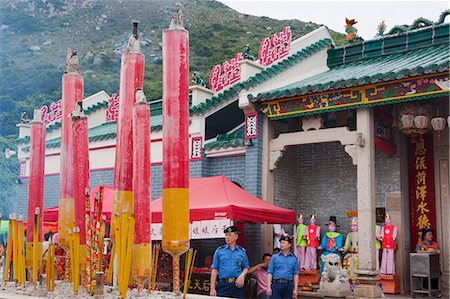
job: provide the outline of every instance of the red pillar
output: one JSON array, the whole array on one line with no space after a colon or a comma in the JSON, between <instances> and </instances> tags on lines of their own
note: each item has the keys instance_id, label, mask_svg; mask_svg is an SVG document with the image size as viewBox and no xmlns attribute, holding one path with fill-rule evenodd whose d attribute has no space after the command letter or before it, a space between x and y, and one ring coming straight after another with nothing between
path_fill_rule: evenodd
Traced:
<instances>
[{"instance_id":1,"label":"red pillar","mask_svg":"<svg viewBox=\"0 0 450 299\"><path fill-rule=\"evenodd\" d=\"M168 30L163 30L163 139L163 186L162 245L164 250L176 258L189 248L189 199L188 195L189 181L189 159L188 130L189 122L188 99L188 80L189 56L188 31L183 27L182 15L180 11L174 16Z\"/></svg>"},{"instance_id":2,"label":"red pillar","mask_svg":"<svg viewBox=\"0 0 450 299\"><path fill-rule=\"evenodd\" d=\"M144 280L149 277L151 264L151 242L150 237L151 221L150 200L151 202L150 190L150 108L146 101L144 93L139 89L136 94L136 102L133 108L133 158L134 162L133 173L133 192L135 212L135 230L133 252L134 256L132 270L132 275L137 282L138 289L142 289Z\"/></svg>"},{"instance_id":3,"label":"red pillar","mask_svg":"<svg viewBox=\"0 0 450 299\"><path fill-rule=\"evenodd\" d=\"M38 242L43 242L42 227L42 222L44 186L44 176L45 154L45 135L46 133L44 123L42 122L40 110L36 109L34 112L34 117L31 123L30 155L30 171L28 189L28 210L27 233L26 239L27 243L27 250L29 245L32 245L33 239L34 223L34 219L36 208L39 208L40 213L39 234ZM29 255L31 259L33 257Z\"/></svg>"},{"instance_id":4,"label":"red pillar","mask_svg":"<svg viewBox=\"0 0 450 299\"><path fill-rule=\"evenodd\" d=\"M84 94L83 77L79 74L78 56L74 50L68 49L67 59L64 74L62 78L62 95L61 142L60 165L60 191L59 214L59 242L63 247L68 248L69 241L68 236L68 229L73 229L75 222L75 206L74 201L75 191L73 167L73 149L72 122L70 114L75 108L77 102L84 98Z\"/></svg>"},{"instance_id":5,"label":"red pillar","mask_svg":"<svg viewBox=\"0 0 450 299\"><path fill-rule=\"evenodd\" d=\"M73 163L74 171L74 182L75 188L74 192L75 206L75 225L80 228L80 244L82 245L86 244L86 228L85 224L86 204L85 196L86 188L89 188L89 148L88 125L87 117L83 114L82 101L80 101L72 115L72 135L75 142Z\"/></svg>"}]
</instances>

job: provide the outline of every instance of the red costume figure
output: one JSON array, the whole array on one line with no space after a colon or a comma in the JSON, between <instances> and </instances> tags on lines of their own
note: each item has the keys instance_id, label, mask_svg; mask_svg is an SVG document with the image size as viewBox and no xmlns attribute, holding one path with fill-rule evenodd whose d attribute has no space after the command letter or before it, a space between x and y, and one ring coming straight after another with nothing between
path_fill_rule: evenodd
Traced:
<instances>
[{"instance_id":1,"label":"red costume figure","mask_svg":"<svg viewBox=\"0 0 450 299\"><path fill-rule=\"evenodd\" d=\"M188 87L189 77L188 73L189 65L189 54L188 33L183 24L183 14L179 11L173 16L169 29L163 30L163 97L162 101L163 107L163 156L162 211L162 248L173 256L173 289L175 293L179 293L179 256L189 248L189 131L189 118Z\"/></svg>"},{"instance_id":2,"label":"red costume figure","mask_svg":"<svg viewBox=\"0 0 450 299\"><path fill-rule=\"evenodd\" d=\"M75 51L69 48L67 58L64 74L62 78L62 107L61 130L60 170L60 191L59 214L59 221L58 228L60 245L65 249L69 249L68 229L72 230L75 225L75 202L74 204L75 191L73 161L73 155L74 145L72 131L72 122L70 113L74 110L77 102L83 100L84 96L83 78L79 72L78 56Z\"/></svg>"},{"instance_id":3,"label":"red costume figure","mask_svg":"<svg viewBox=\"0 0 450 299\"><path fill-rule=\"evenodd\" d=\"M396 226L391 224L391 218L389 214L386 214L385 219L385 226L382 227L381 235L382 247L383 251L382 252L382 258L380 270L381 274L395 274L395 252L396 246L397 230Z\"/></svg>"},{"instance_id":4,"label":"red costume figure","mask_svg":"<svg viewBox=\"0 0 450 299\"><path fill-rule=\"evenodd\" d=\"M45 134L46 132L44 124L42 120L41 111L37 108L34 112L34 117L31 123L30 155L30 171L28 189L28 215L26 243L26 260L27 268L31 269L33 258L32 250L34 238L34 221L36 208L38 208L42 215L43 208L44 182L45 149ZM43 219L41 215L38 227L38 236L39 248L43 239L42 231Z\"/></svg>"},{"instance_id":5,"label":"red costume figure","mask_svg":"<svg viewBox=\"0 0 450 299\"><path fill-rule=\"evenodd\" d=\"M307 227L305 234L307 241L307 245L306 249L305 258L304 268L307 270L317 270L317 247L319 246L320 236L320 226L315 224L316 220L315 215L311 215L310 223Z\"/></svg>"}]
</instances>

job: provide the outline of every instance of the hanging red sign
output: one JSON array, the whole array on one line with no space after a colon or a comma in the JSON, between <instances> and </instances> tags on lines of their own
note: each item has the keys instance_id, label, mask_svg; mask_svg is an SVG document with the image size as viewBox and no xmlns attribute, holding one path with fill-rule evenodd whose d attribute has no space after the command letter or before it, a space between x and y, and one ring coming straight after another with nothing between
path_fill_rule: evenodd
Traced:
<instances>
[{"instance_id":1,"label":"hanging red sign","mask_svg":"<svg viewBox=\"0 0 450 299\"><path fill-rule=\"evenodd\" d=\"M423 138L414 143L410 139L408 142L409 176L409 187L410 217L410 237L411 250L414 250L416 244L421 236L422 229L427 228L436 229L436 216L435 203L434 180L433 157L433 138L431 134L425 134Z\"/></svg>"},{"instance_id":2,"label":"hanging red sign","mask_svg":"<svg viewBox=\"0 0 450 299\"><path fill-rule=\"evenodd\" d=\"M241 67L239 62L243 60L242 53L238 53L234 58L229 60L225 62L221 65L215 65L210 73L209 84L210 89L216 92L220 91L227 86L239 81L241 77Z\"/></svg>"},{"instance_id":3,"label":"hanging red sign","mask_svg":"<svg viewBox=\"0 0 450 299\"><path fill-rule=\"evenodd\" d=\"M202 158L202 137L200 136L198 137L192 137L191 142L191 160L201 160Z\"/></svg>"},{"instance_id":4,"label":"hanging red sign","mask_svg":"<svg viewBox=\"0 0 450 299\"><path fill-rule=\"evenodd\" d=\"M272 64L278 60L288 55L291 48L292 34L289 26L283 28L283 31L275 34L262 40L260 44L259 54L259 58L260 64L264 66L268 66Z\"/></svg>"},{"instance_id":5,"label":"hanging red sign","mask_svg":"<svg viewBox=\"0 0 450 299\"><path fill-rule=\"evenodd\" d=\"M258 136L258 121L257 112L253 112L245 114L245 123L244 128L245 134L245 138L251 139L259 137Z\"/></svg>"},{"instance_id":6,"label":"hanging red sign","mask_svg":"<svg viewBox=\"0 0 450 299\"><path fill-rule=\"evenodd\" d=\"M108 107L106 111L106 122L115 122L118 120L119 110L119 95L116 93L114 93L108 101Z\"/></svg>"},{"instance_id":7,"label":"hanging red sign","mask_svg":"<svg viewBox=\"0 0 450 299\"><path fill-rule=\"evenodd\" d=\"M42 121L46 124L53 122L62 118L62 109L61 100L57 100L59 101L52 102L49 106L45 105L40 108L40 110L42 114Z\"/></svg>"}]
</instances>

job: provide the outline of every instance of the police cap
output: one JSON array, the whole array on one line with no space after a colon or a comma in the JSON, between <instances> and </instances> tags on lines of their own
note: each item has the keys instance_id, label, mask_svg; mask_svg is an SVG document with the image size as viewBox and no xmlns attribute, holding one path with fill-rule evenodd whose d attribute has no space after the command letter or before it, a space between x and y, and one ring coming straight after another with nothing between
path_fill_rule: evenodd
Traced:
<instances>
[{"instance_id":1,"label":"police cap","mask_svg":"<svg viewBox=\"0 0 450 299\"><path fill-rule=\"evenodd\" d=\"M238 228L235 226L231 226L227 227L224 231L224 233L229 233L233 232L237 234L239 233Z\"/></svg>"},{"instance_id":2,"label":"police cap","mask_svg":"<svg viewBox=\"0 0 450 299\"><path fill-rule=\"evenodd\" d=\"M289 243L293 242L292 241L290 237L291 236L286 235L282 235L284 236L280 237L280 241L287 241Z\"/></svg>"}]
</instances>

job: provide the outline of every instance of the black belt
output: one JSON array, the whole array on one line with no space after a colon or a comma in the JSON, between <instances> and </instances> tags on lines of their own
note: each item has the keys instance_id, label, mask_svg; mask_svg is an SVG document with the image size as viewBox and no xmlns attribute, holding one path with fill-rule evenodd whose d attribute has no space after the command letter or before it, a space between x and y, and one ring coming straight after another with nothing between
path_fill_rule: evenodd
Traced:
<instances>
[{"instance_id":1,"label":"black belt","mask_svg":"<svg viewBox=\"0 0 450 299\"><path fill-rule=\"evenodd\" d=\"M277 283L290 283L294 282L292 280L280 279L274 279L273 281Z\"/></svg>"},{"instance_id":2,"label":"black belt","mask_svg":"<svg viewBox=\"0 0 450 299\"><path fill-rule=\"evenodd\" d=\"M237 278L233 277L229 277L231 278L224 278L217 280L220 282L234 283L235 282Z\"/></svg>"}]
</instances>

